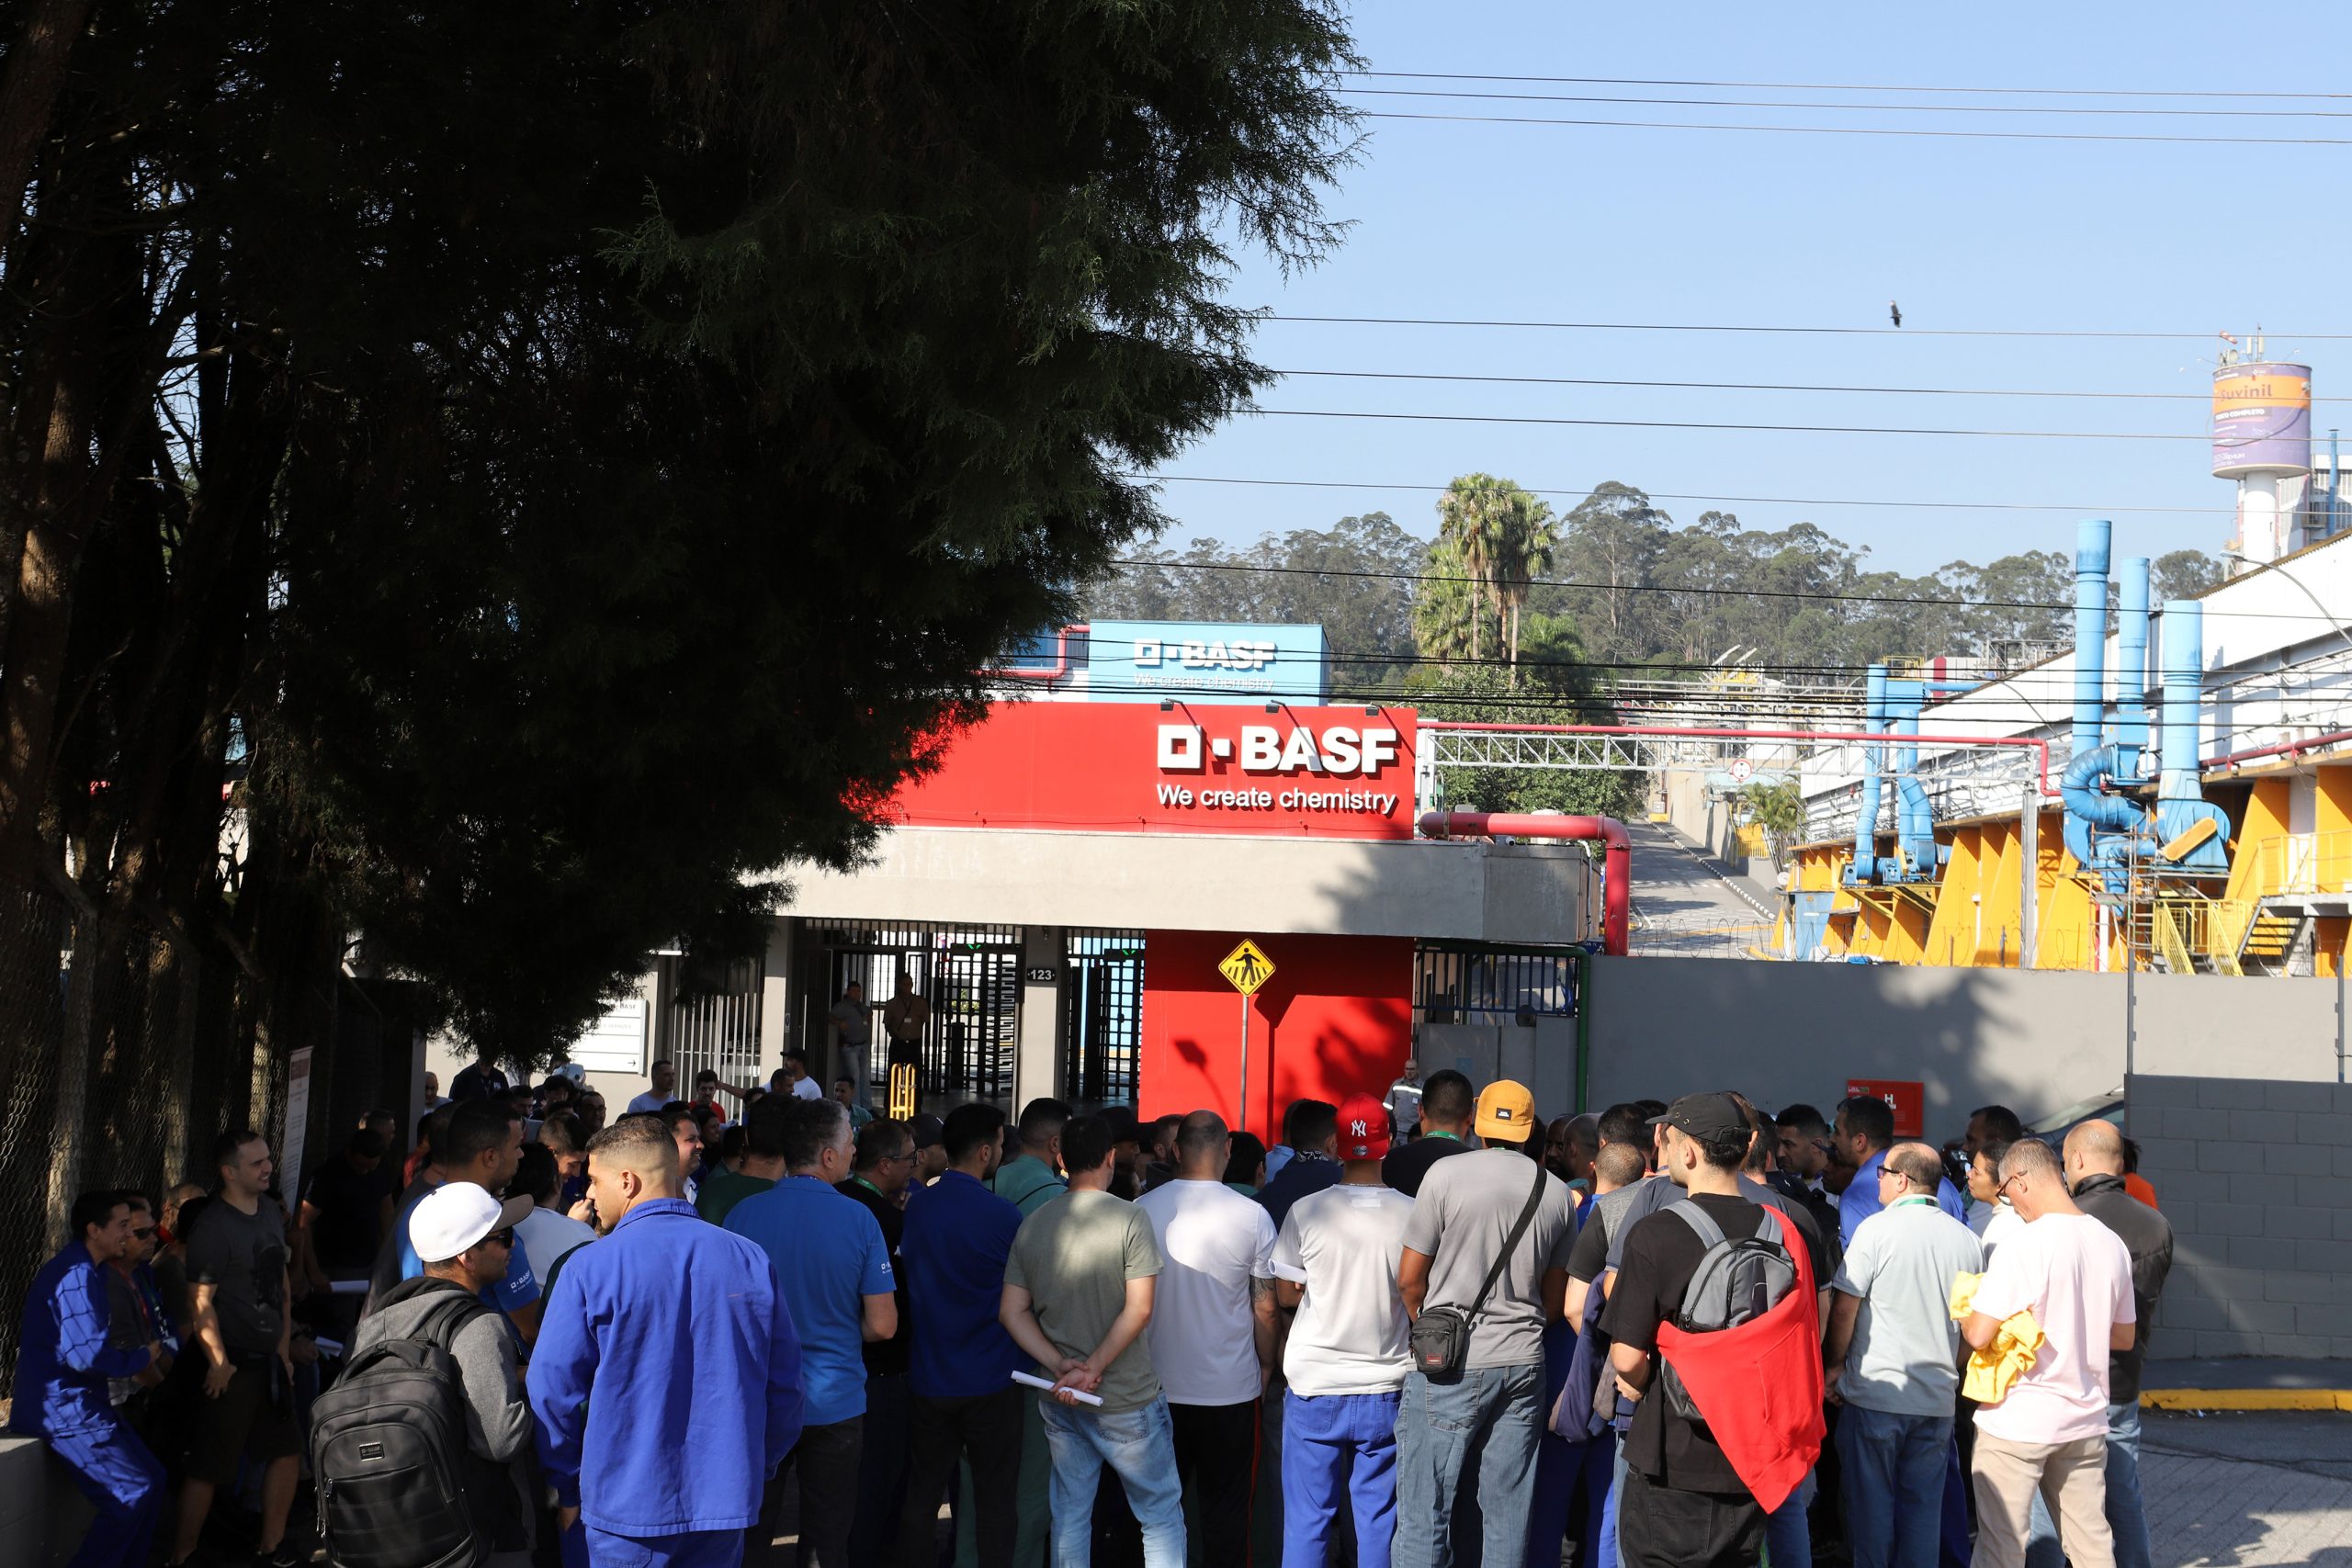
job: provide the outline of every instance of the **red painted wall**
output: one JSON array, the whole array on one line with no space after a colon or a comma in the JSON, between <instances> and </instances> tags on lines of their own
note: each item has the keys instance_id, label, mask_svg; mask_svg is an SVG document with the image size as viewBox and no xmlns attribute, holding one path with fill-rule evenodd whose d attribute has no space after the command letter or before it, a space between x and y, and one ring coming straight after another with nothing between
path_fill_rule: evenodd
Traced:
<instances>
[{"instance_id":1,"label":"red painted wall","mask_svg":"<svg viewBox=\"0 0 2352 1568\"><path fill-rule=\"evenodd\" d=\"M1415 833L1414 764L1418 716L1412 709L1297 706L1269 715L1261 706L1204 706L1041 701L994 705L984 721L953 738L937 772L907 786L888 809L890 818L917 826L1276 835L1316 838L1407 839ZM1367 732L1382 736L1377 765L1363 766ZM1252 750L1271 736L1281 755Z\"/></svg>"},{"instance_id":2,"label":"red painted wall","mask_svg":"<svg viewBox=\"0 0 2352 1568\"><path fill-rule=\"evenodd\" d=\"M1356 1089L1382 1095L1397 1076L1408 1049L1414 942L1408 938L1294 935L1253 938L1275 964L1274 975L1250 1002L1249 1105L1246 1116L1236 1122L1241 1071L1241 1000L1216 967L1241 939L1238 934L1153 930L1146 937L1138 1111L1143 1117L1209 1108L1273 1144L1278 1141L1281 1109L1300 1097L1338 1101Z\"/></svg>"}]
</instances>

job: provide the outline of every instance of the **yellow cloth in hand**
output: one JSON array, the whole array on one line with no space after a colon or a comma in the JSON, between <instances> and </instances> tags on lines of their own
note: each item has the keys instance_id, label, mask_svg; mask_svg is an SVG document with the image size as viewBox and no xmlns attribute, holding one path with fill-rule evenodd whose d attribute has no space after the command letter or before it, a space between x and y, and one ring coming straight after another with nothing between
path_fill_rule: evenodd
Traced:
<instances>
[{"instance_id":1,"label":"yellow cloth in hand","mask_svg":"<svg viewBox=\"0 0 2352 1568\"><path fill-rule=\"evenodd\" d=\"M1990 1348L1972 1352L1963 1375L1962 1394L1979 1404L1996 1404L2002 1401L2018 1378L2033 1366L2045 1337L2030 1310L2022 1310L2003 1321ZM1950 1315L1955 1320L1963 1320L1973 1313L1973 1297L1984 1275L1962 1272L1956 1277L1949 1305Z\"/></svg>"}]
</instances>

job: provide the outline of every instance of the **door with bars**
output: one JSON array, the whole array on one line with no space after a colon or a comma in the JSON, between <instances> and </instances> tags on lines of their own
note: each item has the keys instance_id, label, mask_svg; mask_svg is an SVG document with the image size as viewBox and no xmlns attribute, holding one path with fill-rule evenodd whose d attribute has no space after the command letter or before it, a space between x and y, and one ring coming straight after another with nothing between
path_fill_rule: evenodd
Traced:
<instances>
[{"instance_id":1,"label":"door with bars","mask_svg":"<svg viewBox=\"0 0 2352 1568\"><path fill-rule=\"evenodd\" d=\"M1065 958L1068 981L1064 990L1062 1097L1077 1104L1136 1103L1144 968L1144 942L1141 931L1071 932L1067 939Z\"/></svg>"}]
</instances>

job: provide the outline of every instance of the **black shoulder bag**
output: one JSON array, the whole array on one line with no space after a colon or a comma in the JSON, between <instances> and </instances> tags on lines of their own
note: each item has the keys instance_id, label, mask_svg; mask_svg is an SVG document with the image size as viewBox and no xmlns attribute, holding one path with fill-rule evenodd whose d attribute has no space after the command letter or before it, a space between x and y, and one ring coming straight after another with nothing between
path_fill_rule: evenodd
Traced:
<instances>
[{"instance_id":1,"label":"black shoulder bag","mask_svg":"<svg viewBox=\"0 0 2352 1568\"><path fill-rule=\"evenodd\" d=\"M1409 1343L1415 1367L1430 1379L1457 1377L1464 1367L1473 1320L1480 1312L1536 1213L1544 1194L1546 1174L1542 1165L1536 1162L1533 1185L1522 1209L1473 1301L1466 1308L1450 1303L1425 1307L1410 1326Z\"/></svg>"}]
</instances>

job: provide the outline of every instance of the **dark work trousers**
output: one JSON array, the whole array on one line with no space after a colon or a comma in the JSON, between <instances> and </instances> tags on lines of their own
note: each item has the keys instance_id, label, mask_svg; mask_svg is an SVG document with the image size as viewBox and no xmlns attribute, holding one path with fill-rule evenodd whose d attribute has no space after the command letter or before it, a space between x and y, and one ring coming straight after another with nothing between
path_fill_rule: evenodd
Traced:
<instances>
[{"instance_id":1,"label":"dark work trousers","mask_svg":"<svg viewBox=\"0 0 2352 1568\"><path fill-rule=\"evenodd\" d=\"M1685 1491L1653 1484L1641 1472L1628 1469L1623 1484L1620 1510L1620 1562L1623 1568L1752 1568L1760 1562L1764 1542L1764 1512L1752 1496Z\"/></svg>"},{"instance_id":2,"label":"dark work trousers","mask_svg":"<svg viewBox=\"0 0 2352 1568\"><path fill-rule=\"evenodd\" d=\"M854 1517L864 1421L863 1416L841 1422L807 1427L766 1491L760 1522L748 1538L743 1560L749 1568L848 1568L848 1542ZM780 1543L797 1536L797 1545Z\"/></svg>"},{"instance_id":3,"label":"dark work trousers","mask_svg":"<svg viewBox=\"0 0 2352 1568\"><path fill-rule=\"evenodd\" d=\"M910 1461L895 1557L899 1568L933 1568L940 1557L936 1529L940 1501L957 1482L960 1462L969 1460L978 1568L1012 1568L1017 1522L1017 1489L1023 1450L1023 1390L1011 1386L1001 1392L980 1396L935 1400L915 1397L911 1403Z\"/></svg>"},{"instance_id":4,"label":"dark work trousers","mask_svg":"<svg viewBox=\"0 0 2352 1568\"><path fill-rule=\"evenodd\" d=\"M1192 1537L1191 1562L1212 1568L1247 1563L1260 1411L1258 1400L1213 1406L1170 1404L1177 1463L1196 1531Z\"/></svg>"},{"instance_id":5,"label":"dark work trousers","mask_svg":"<svg viewBox=\"0 0 2352 1568\"><path fill-rule=\"evenodd\" d=\"M866 1379L866 1406L858 1475L857 1503L848 1546L850 1568L876 1568L891 1560L891 1543L904 1503L912 1396L907 1373L869 1373Z\"/></svg>"}]
</instances>

